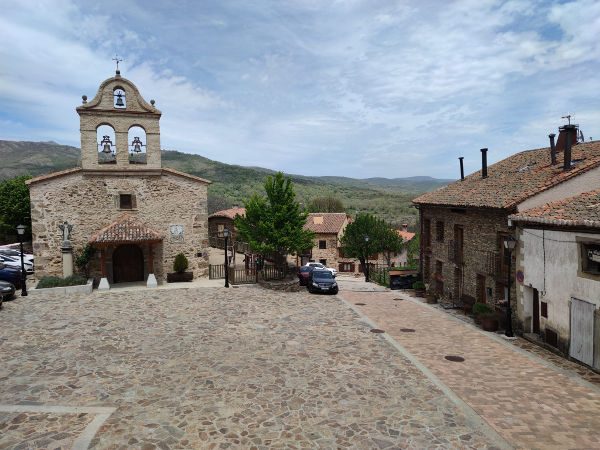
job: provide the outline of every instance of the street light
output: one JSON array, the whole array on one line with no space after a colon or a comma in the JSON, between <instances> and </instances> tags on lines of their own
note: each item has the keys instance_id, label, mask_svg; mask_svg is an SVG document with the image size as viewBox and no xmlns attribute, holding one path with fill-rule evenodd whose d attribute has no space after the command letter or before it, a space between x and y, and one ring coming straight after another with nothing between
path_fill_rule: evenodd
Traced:
<instances>
[{"instance_id":1,"label":"street light","mask_svg":"<svg viewBox=\"0 0 600 450\"><path fill-rule=\"evenodd\" d=\"M365 250L366 256L365 254L366 259L365 270L365 281L368 282L369 282L369 274L368 255L368 248L369 236L367 235L366 234L364 238L365 242Z\"/></svg>"},{"instance_id":2,"label":"street light","mask_svg":"<svg viewBox=\"0 0 600 450\"><path fill-rule=\"evenodd\" d=\"M508 236L504 242L504 247L508 250L509 254L508 261L508 265L507 286L508 284L507 295L506 323L505 336L508 337L513 337L512 323L511 302L510 304L511 291L512 253L515 248L517 242L514 237Z\"/></svg>"},{"instance_id":3,"label":"street light","mask_svg":"<svg viewBox=\"0 0 600 450\"><path fill-rule=\"evenodd\" d=\"M230 232L227 228L224 228L223 233L225 240L224 250L225 256L225 262L224 266L225 272L225 288L229 288L229 278L228 249L228 240Z\"/></svg>"},{"instance_id":4,"label":"street light","mask_svg":"<svg viewBox=\"0 0 600 450\"><path fill-rule=\"evenodd\" d=\"M18 225L16 228L19 242L20 244L21 270L21 287L22 289L21 296L27 296L26 281L26 274L24 264L23 238L25 231L25 225Z\"/></svg>"}]
</instances>

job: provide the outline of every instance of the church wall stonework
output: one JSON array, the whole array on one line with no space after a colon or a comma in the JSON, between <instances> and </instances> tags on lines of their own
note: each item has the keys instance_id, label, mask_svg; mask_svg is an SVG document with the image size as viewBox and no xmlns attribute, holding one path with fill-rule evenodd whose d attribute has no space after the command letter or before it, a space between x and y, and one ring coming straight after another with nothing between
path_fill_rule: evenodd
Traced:
<instances>
[{"instance_id":1,"label":"church wall stonework","mask_svg":"<svg viewBox=\"0 0 600 450\"><path fill-rule=\"evenodd\" d=\"M190 263L189 270L194 272L194 277L206 275L208 266L208 242L207 183L164 171L158 171L154 174L130 174L115 172L96 174L80 171L30 184L33 244L36 261L36 276L62 275L61 245L62 237L58 225L67 220L73 226L71 240L76 254L86 245L94 233L112 223L123 213L128 213L142 221L146 226L160 233L164 238L162 243L153 245L155 276L160 280L166 279L166 273L171 272L175 255L181 252L186 255ZM119 210L119 194L133 194L135 198L134 209ZM171 236L170 225L183 225L183 240L178 240ZM99 252L96 253L92 267L92 275L100 276ZM144 255L144 272L147 277L148 253L147 244L141 244ZM107 251L106 263L109 280L112 271L111 251Z\"/></svg>"}]
</instances>

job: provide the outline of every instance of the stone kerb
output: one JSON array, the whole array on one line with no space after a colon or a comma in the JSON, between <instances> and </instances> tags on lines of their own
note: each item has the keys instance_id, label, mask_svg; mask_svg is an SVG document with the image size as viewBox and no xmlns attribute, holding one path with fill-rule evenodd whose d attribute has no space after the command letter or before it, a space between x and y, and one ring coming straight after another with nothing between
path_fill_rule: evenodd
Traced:
<instances>
[{"instance_id":1,"label":"stone kerb","mask_svg":"<svg viewBox=\"0 0 600 450\"><path fill-rule=\"evenodd\" d=\"M299 283L297 279L293 279L289 280L259 280L258 283L261 287L271 290L285 292L299 292L300 288Z\"/></svg>"},{"instance_id":2,"label":"stone kerb","mask_svg":"<svg viewBox=\"0 0 600 450\"><path fill-rule=\"evenodd\" d=\"M35 296L50 295L88 295L92 293L93 287L93 280L94 279L90 278L85 285L79 285L62 287L50 288L44 288L40 289L36 288L28 290L29 295Z\"/></svg>"}]
</instances>

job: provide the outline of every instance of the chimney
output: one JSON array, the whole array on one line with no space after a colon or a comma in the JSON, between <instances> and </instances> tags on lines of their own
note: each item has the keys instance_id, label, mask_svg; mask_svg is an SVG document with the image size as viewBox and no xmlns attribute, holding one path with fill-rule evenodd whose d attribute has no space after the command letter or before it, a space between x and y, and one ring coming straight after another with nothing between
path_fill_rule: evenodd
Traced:
<instances>
[{"instance_id":1,"label":"chimney","mask_svg":"<svg viewBox=\"0 0 600 450\"><path fill-rule=\"evenodd\" d=\"M555 165L557 162L556 155L555 136L557 136L553 133L552 132L549 136L550 142L551 165Z\"/></svg>"},{"instance_id":2,"label":"chimney","mask_svg":"<svg viewBox=\"0 0 600 450\"><path fill-rule=\"evenodd\" d=\"M559 127L559 134L556 142L555 149L556 153L560 152L564 152L566 148L567 136L571 137L570 138L571 147L577 144L578 130L578 125L573 124L563 125L564 126Z\"/></svg>"},{"instance_id":3,"label":"chimney","mask_svg":"<svg viewBox=\"0 0 600 450\"><path fill-rule=\"evenodd\" d=\"M464 157L459 157L460 165L461 181L464 180L464 167L463 163Z\"/></svg>"},{"instance_id":4,"label":"chimney","mask_svg":"<svg viewBox=\"0 0 600 450\"><path fill-rule=\"evenodd\" d=\"M487 171L487 153L488 149L487 148L483 148L482 150L481 148L482 158L482 178L487 178L488 174Z\"/></svg>"},{"instance_id":5,"label":"chimney","mask_svg":"<svg viewBox=\"0 0 600 450\"><path fill-rule=\"evenodd\" d=\"M572 137L572 133L567 133L566 137L566 141L564 153L564 161L563 170L569 170L571 167L571 159Z\"/></svg>"},{"instance_id":6,"label":"chimney","mask_svg":"<svg viewBox=\"0 0 600 450\"><path fill-rule=\"evenodd\" d=\"M402 226L403 231L407 232L408 230L408 223L403 223Z\"/></svg>"}]
</instances>

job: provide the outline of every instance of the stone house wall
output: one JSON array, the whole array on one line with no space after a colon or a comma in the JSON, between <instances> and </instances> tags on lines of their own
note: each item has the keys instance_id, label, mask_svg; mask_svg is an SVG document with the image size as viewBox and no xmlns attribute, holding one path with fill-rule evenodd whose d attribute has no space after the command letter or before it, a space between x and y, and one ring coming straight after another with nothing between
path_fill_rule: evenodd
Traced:
<instances>
[{"instance_id":1,"label":"stone house wall","mask_svg":"<svg viewBox=\"0 0 600 450\"><path fill-rule=\"evenodd\" d=\"M182 252L187 256L195 276L200 276L206 273L208 265L207 184L165 171L157 171L153 174L126 176L116 171L96 175L81 171L53 178L36 182L30 185L32 221L33 249L36 261L36 276L62 275L61 245L62 239L58 226L65 220L74 225L71 237L75 252L79 252L94 233L115 221L125 211L138 218L147 226L163 235L163 243L153 245L155 274L158 279L166 279L166 272L171 272L175 254ZM135 194L135 209L119 210L119 194ZM183 241L173 240L170 235L170 225L184 225ZM98 252L92 266L93 275L100 276L99 257ZM147 277L147 265L148 251L147 246L143 244L145 274ZM110 281L111 267L111 251L106 262Z\"/></svg>"},{"instance_id":2,"label":"stone house wall","mask_svg":"<svg viewBox=\"0 0 600 450\"><path fill-rule=\"evenodd\" d=\"M328 267L337 268L338 254L338 235L333 233L317 233L313 240L314 244L312 250L312 255L311 260L318 262L322 259L325 259ZM319 247L319 241L326 241L326 249L320 249Z\"/></svg>"},{"instance_id":3,"label":"stone house wall","mask_svg":"<svg viewBox=\"0 0 600 450\"><path fill-rule=\"evenodd\" d=\"M421 260L424 279L426 283L434 281L437 261L442 262L442 273L436 277L443 283L443 298L458 303L462 294L477 298L477 277L484 277L485 301L492 304L504 297L504 287L507 281L507 273L497 273L497 267L501 257L498 233L512 234L508 227L508 212L499 209L434 207L423 205L421 209ZM455 224L463 227L463 261L460 265L451 261L449 247L454 239ZM444 234L442 240L436 240L436 222L444 223ZM428 219L430 224L430 244L426 246L425 223ZM515 288L513 279L511 297L515 299ZM515 266L513 253L513 270ZM491 298L487 293L491 291Z\"/></svg>"}]
</instances>

